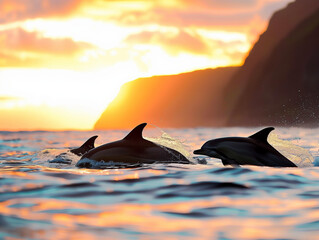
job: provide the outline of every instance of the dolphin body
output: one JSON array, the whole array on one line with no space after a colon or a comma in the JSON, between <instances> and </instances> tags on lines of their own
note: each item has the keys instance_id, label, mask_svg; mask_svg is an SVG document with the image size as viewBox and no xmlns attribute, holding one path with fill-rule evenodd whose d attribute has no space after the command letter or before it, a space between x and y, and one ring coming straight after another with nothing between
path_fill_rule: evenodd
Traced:
<instances>
[{"instance_id":1,"label":"dolphin body","mask_svg":"<svg viewBox=\"0 0 319 240\"><path fill-rule=\"evenodd\" d=\"M95 163L100 163L114 165L132 166L134 165L158 163L173 163L190 164L192 163L187 158L177 151L167 147L154 143L143 138L142 133L147 123L142 123L134 128L126 137L121 140L105 144L95 148L84 154L75 166L82 168L95 168Z\"/></svg>"},{"instance_id":2,"label":"dolphin body","mask_svg":"<svg viewBox=\"0 0 319 240\"><path fill-rule=\"evenodd\" d=\"M274 128L272 127L268 127L252 135L247 138L243 137L233 137L221 138L208 141L198 150L194 150L194 154L206 155L212 157L220 159L225 166L228 165L236 166L241 165L255 165L259 166L282 167L297 167L296 165L285 157L269 144L267 140L269 134Z\"/></svg>"}]
</instances>

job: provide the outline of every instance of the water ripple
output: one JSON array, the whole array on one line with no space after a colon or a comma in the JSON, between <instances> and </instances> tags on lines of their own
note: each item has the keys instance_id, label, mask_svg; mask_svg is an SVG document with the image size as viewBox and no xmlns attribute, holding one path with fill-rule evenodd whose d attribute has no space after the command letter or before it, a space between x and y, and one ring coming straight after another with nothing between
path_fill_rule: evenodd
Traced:
<instances>
[{"instance_id":1,"label":"water ripple","mask_svg":"<svg viewBox=\"0 0 319 240\"><path fill-rule=\"evenodd\" d=\"M190 165L164 164L145 165L130 169L79 169L75 167L78 157L66 156L71 160L70 164L49 163L59 154L66 153L70 147L80 146L88 137L99 134L101 143L112 141L126 134L122 131L70 132L0 132L0 239L106 239L202 239L316 239L319 233L319 171L317 167L293 168L274 168L247 166L236 168L223 167L218 159L200 158L201 164ZM170 133L174 136L186 139L193 150L197 148L208 139L232 134L236 132L240 135L247 136L256 129L229 128L225 129L172 129ZM319 129L283 129L277 130L293 143L303 142L302 148L310 151L316 161L318 157L318 141Z\"/></svg>"}]
</instances>

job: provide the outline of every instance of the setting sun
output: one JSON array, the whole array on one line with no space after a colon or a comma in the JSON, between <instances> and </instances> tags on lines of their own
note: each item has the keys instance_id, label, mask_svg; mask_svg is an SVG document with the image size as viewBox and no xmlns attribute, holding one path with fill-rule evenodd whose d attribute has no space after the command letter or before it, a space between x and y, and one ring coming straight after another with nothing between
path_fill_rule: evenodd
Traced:
<instances>
[{"instance_id":1,"label":"setting sun","mask_svg":"<svg viewBox=\"0 0 319 240\"><path fill-rule=\"evenodd\" d=\"M190 1L92 1L40 1L39 5L26 1L0 1L0 10L3 14L0 19L0 68L0 128L6 130L29 129L90 129L106 107L116 96L124 83L138 78L156 75L175 74L199 69L238 65L242 64L247 53L265 27L271 14L292 0L267 0L238 3L238 1L228 1L224 3L216 1L209 3L205 1L194 2Z\"/></svg>"}]
</instances>

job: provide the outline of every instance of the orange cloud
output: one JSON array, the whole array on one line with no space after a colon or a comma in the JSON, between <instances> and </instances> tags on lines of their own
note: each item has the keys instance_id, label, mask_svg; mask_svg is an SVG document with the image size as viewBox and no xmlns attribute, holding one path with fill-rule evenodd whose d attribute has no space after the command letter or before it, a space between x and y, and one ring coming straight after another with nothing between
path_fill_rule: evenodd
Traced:
<instances>
[{"instance_id":1,"label":"orange cloud","mask_svg":"<svg viewBox=\"0 0 319 240\"><path fill-rule=\"evenodd\" d=\"M0 36L1 41L1 45L8 49L19 51L37 52L46 53L50 53L60 55L73 55L84 50L92 47L87 43L75 42L70 38L58 39L54 39L42 37L39 33L35 32L28 32L18 28L3 32Z\"/></svg>"},{"instance_id":2,"label":"orange cloud","mask_svg":"<svg viewBox=\"0 0 319 240\"><path fill-rule=\"evenodd\" d=\"M0 44L2 47L0 50L0 66L12 67L15 66L42 66L46 64L49 66L55 65L54 58L59 58L60 63L59 65L63 64L70 65L70 60L74 59L86 50L93 49L94 47L87 43L79 42L75 42L70 38L54 39L43 37L38 32L28 32L18 28L16 29L12 29L0 32Z\"/></svg>"},{"instance_id":3,"label":"orange cloud","mask_svg":"<svg viewBox=\"0 0 319 240\"><path fill-rule=\"evenodd\" d=\"M34 0L30 1L22 0L0 0L0 13L1 11L0 23L5 23L22 20L34 18L45 17L61 17L69 15L73 13L87 1L83 0Z\"/></svg>"},{"instance_id":4,"label":"orange cloud","mask_svg":"<svg viewBox=\"0 0 319 240\"><path fill-rule=\"evenodd\" d=\"M180 0L180 4L185 4L189 6L195 6L203 8L208 8L222 10L235 10L245 9L245 10L253 8L257 6L262 1L260 0L239 0L241 1L235 0L222 0L224 1L216 0L199 0L195 1L189 0Z\"/></svg>"},{"instance_id":5,"label":"orange cloud","mask_svg":"<svg viewBox=\"0 0 319 240\"><path fill-rule=\"evenodd\" d=\"M113 20L117 23L121 23L127 25L136 25L157 23L158 24L181 26L204 26L227 25L243 25L253 20L256 15L268 15L275 10L294 0L217 0L200 0L196 1L190 0L174 0L170 1L164 0L145 1L135 0L126 1L118 0L35 0L30 1L20 0L2 0L0 3L0 23L7 23L22 20L37 18L64 17L78 14L86 16L90 18L96 18L107 21Z\"/></svg>"},{"instance_id":6,"label":"orange cloud","mask_svg":"<svg viewBox=\"0 0 319 240\"><path fill-rule=\"evenodd\" d=\"M223 1L215 0L201 0L197 1L183 0L165 1L161 0L151 1L125 1L115 0L111 1L97 0L35 0L31 1L17 0L1 0L0 5L0 21L7 22L40 17L52 17L71 16L91 18L92 24L97 17L100 23L104 20L108 25L112 20L114 26L123 25L117 32L103 32L103 24L98 25L104 35L115 36L127 29L135 29L124 27L134 25L138 31L127 31L128 36L119 39L111 50L99 49L89 44L90 40L78 38L78 32L72 32L69 26L71 34L66 36L60 35L55 38L46 33L45 26L42 30L36 29L13 29L0 32L0 66L21 67L44 66L73 69L87 67L93 68L102 67L117 62L133 60L141 65L145 65L139 57L144 55L143 50L135 48L132 52L132 45L161 46L170 56L185 52L211 58L217 57L214 53L218 47L219 57L223 51L228 57L235 58L237 63L243 51L236 52L234 46L242 47L233 42L224 44L213 39L208 38L198 33L197 29L204 29L212 31L217 29L232 32L240 32L247 35L250 43L254 41L256 37L263 29L267 22L262 19L266 15L280 3L281 5L293 0L227 0ZM91 32L88 28L83 34L91 35L96 39L100 39L100 31ZM168 27L174 30L173 33L167 34L164 29ZM3 29L13 28L7 24L3 24ZM56 30L63 28L61 24ZM155 30L149 26L155 26Z\"/></svg>"},{"instance_id":7,"label":"orange cloud","mask_svg":"<svg viewBox=\"0 0 319 240\"><path fill-rule=\"evenodd\" d=\"M162 1L155 1L152 5L148 5L148 9L128 8L117 12L111 15L106 15L104 19L109 21L111 20L119 24L133 26L137 26L155 24L164 26L187 27L223 28L224 29L232 27L232 30L240 28L252 23L257 17L262 17L266 23L270 16L275 10L285 6L285 5L294 0L244 0L240 1L236 0L227 0L223 1L217 0L201 0L197 1L187 0L176 0L174 6L170 5L160 4ZM103 18L100 15L99 19Z\"/></svg>"},{"instance_id":8,"label":"orange cloud","mask_svg":"<svg viewBox=\"0 0 319 240\"><path fill-rule=\"evenodd\" d=\"M160 32L156 32L144 31L144 32L132 35L129 36L126 40L127 42L135 44L147 44L160 45L171 54L175 54L179 52L189 52L195 54L209 54L209 48L201 38L200 36L196 35L192 35L184 31L180 31L176 34L169 34Z\"/></svg>"}]
</instances>

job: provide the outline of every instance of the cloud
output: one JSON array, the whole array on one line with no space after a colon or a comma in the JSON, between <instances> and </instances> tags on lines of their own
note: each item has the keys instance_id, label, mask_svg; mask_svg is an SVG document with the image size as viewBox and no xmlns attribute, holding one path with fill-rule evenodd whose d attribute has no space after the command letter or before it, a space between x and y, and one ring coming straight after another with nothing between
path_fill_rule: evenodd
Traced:
<instances>
[{"instance_id":1,"label":"cloud","mask_svg":"<svg viewBox=\"0 0 319 240\"><path fill-rule=\"evenodd\" d=\"M0 13L1 11L0 19L0 23L5 23L34 18L45 17L60 17L69 15L77 10L81 6L87 1L83 0L0 0Z\"/></svg>"},{"instance_id":2,"label":"cloud","mask_svg":"<svg viewBox=\"0 0 319 240\"><path fill-rule=\"evenodd\" d=\"M0 50L0 66L13 66L20 67L22 66L27 67L47 64L49 66L55 62L55 59L59 59L62 65L69 61L70 62L83 52L94 48L94 46L83 42L76 42L69 38L59 38L57 39L42 37L40 33L36 32L28 32L20 28L16 28L0 32L0 45L2 46Z\"/></svg>"},{"instance_id":3,"label":"cloud","mask_svg":"<svg viewBox=\"0 0 319 240\"><path fill-rule=\"evenodd\" d=\"M214 12L208 10L204 11L189 8L185 9L175 9L159 8L155 8L147 12L141 11L131 11L123 12L116 16L107 18L118 24L132 26L137 26L153 24L168 26L185 27L212 27L229 25L236 26L244 25L248 23L254 19L255 15L256 14L244 12L223 13L218 11Z\"/></svg>"},{"instance_id":4,"label":"cloud","mask_svg":"<svg viewBox=\"0 0 319 240\"><path fill-rule=\"evenodd\" d=\"M259 4L260 0L210 0L199 0L195 1L191 0L181 0L179 4L185 4L189 7L196 7L216 9L221 10L225 9L232 10L236 9L237 11L241 9L250 9L255 7Z\"/></svg>"},{"instance_id":5,"label":"cloud","mask_svg":"<svg viewBox=\"0 0 319 240\"><path fill-rule=\"evenodd\" d=\"M112 21L117 24L138 26L150 24L155 24L169 26L186 27L193 26L197 27L240 26L244 26L252 21L261 14L269 17L269 12L277 8L284 6L283 2L286 3L294 0L200 0L196 1L190 0L177 0L173 1L161 0L148 1L144 0L132 0L128 1L116 0L34 0L30 1L22 0L0 0L0 23L7 23L20 20L39 18L45 18L75 16L84 16L90 18L107 21Z\"/></svg>"},{"instance_id":6,"label":"cloud","mask_svg":"<svg viewBox=\"0 0 319 240\"><path fill-rule=\"evenodd\" d=\"M169 33L157 32L145 31L140 33L131 35L126 39L127 43L135 44L160 45L171 54L175 54L181 52L189 52L193 54L207 54L209 50L205 42L201 40L200 36L196 35L192 35L184 31L178 31L178 33Z\"/></svg>"},{"instance_id":7,"label":"cloud","mask_svg":"<svg viewBox=\"0 0 319 240\"><path fill-rule=\"evenodd\" d=\"M92 47L90 44L86 43L78 42L74 42L71 38L55 39L43 37L39 33L35 32L28 32L20 28L12 29L0 33L0 42L3 47L7 49L18 51L23 51L39 53L51 53L55 55L73 55L79 52Z\"/></svg>"},{"instance_id":8,"label":"cloud","mask_svg":"<svg viewBox=\"0 0 319 240\"><path fill-rule=\"evenodd\" d=\"M203 28L229 27L233 26L233 28L244 27L248 24L250 24L264 12L269 12L269 5L271 5L271 10L273 11L282 7L294 0L222 0L200 0L196 1L190 0L178 0L174 6L161 4L157 1L146 10L144 9L141 10L132 8L119 11L111 15L106 15L105 20L111 20L118 24L132 26L137 26L154 24L167 26L184 27L205 27ZM266 21L269 20L262 18ZM268 19L270 16L268 13Z\"/></svg>"},{"instance_id":9,"label":"cloud","mask_svg":"<svg viewBox=\"0 0 319 240\"><path fill-rule=\"evenodd\" d=\"M42 17L80 17L76 19L89 19L91 24L67 25L67 21L60 21L61 25L50 25L46 19L42 19L43 26L35 29L25 27L32 21L0 25L4 30L0 32L0 66L26 67L35 66L44 66L64 68L72 68L81 66L100 67L122 61L129 61L142 62L137 58L144 55L144 50L148 51L155 46L160 46L162 50L172 56L180 53L197 54L210 59L214 57L214 52L225 52L228 56L235 54L239 56L243 54L241 50L238 51L234 49L243 49L242 45L248 42L244 40L236 45L232 41L230 46L221 43L219 48L216 39L211 39L201 34L197 30L239 32L248 36L249 42L253 42L255 38L266 27L266 19L263 18L278 6L283 7L282 1L286 3L293 0L200 0L196 1L188 0L176 0L172 1L162 0L147 1L95 0L0 0L0 22L7 22ZM137 49L133 45L143 45L144 49ZM174 32L166 32L165 29L174 29ZM107 36L106 40L100 36ZM35 26L38 22L34 20ZM18 26L22 28L11 28ZM91 46L88 42L92 42Z\"/></svg>"},{"instance_id":10,"label":"cloud","mask_svg":"<svg viewBox=\"0 0 319 240\"><path fill-rule=\"evenodd\" d=\"M196 11L183 11L175 13L173 11L171 12L162 13L163 19L162 17L162 22L167 25L171 22L171 20L176 22L179 26L188 27L193 26L200 27L225 26L229 25L234 26L244 25L250 22L254 17L253 15L245 13L228 14L216 13Z\"/></svg>"}]
</instances>

